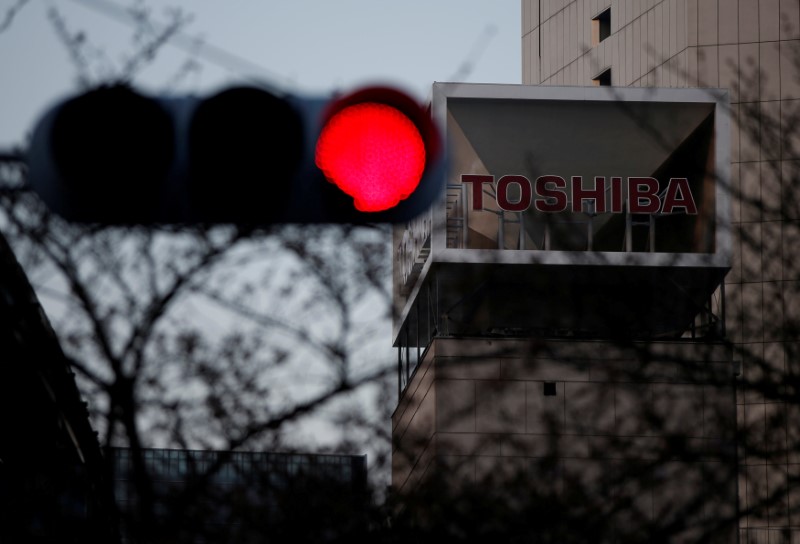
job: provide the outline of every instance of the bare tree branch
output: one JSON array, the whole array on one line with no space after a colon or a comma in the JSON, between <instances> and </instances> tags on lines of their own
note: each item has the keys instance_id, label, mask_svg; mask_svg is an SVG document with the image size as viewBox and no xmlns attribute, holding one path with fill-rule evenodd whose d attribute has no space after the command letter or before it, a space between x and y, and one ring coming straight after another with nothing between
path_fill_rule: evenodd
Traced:
<instances>
[{"instance_id":1,"label":"bare tree branch","mask_svg":"<svg viewBox=\"0 0 800 544\"><path fill-rule=\"evenodd\" d=\"M26 4L30 1L28 0L17 0L17 2L7 9L3 19L0 23L0 33L1 33L9 29L15 18Z\"/></svg>"}]
</instances>

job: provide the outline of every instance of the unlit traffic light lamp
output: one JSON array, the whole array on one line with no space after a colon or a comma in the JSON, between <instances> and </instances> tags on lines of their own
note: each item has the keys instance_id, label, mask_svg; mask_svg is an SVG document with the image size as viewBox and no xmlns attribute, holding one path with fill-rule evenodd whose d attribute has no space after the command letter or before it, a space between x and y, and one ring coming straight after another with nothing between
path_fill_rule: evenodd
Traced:
<instances>
[{"instance_id":1,"label":"unlit traffic light lamp","mask_svg":"<svg viewBox=\"0 0 800 544\"><path fill-rule=\"evenodd\" d=\"M149 97L125 86L105 86L69 99L50 110L36 126L28 158L30 184L53 210L70 220L108 224L148 224L231 223L254 226L276 223L350 223L407 221L427 210L444 188L441 138L427 111L406 95L390 88L372 87L338 98L280 96L256 87L234 87L207 97Z\"/></svg>"}]
</instances>

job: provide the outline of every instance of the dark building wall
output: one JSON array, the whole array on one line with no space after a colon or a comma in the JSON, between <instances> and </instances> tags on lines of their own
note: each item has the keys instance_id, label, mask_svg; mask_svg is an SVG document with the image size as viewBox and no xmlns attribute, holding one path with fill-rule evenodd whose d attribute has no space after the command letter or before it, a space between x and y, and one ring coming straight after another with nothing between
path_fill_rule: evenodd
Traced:
<instances>
[{"instance_id":1,"label":"dark building wall","mask_svg":"<svg viewBox=\"0 0 800 544\"><path fill-rule=\"evenodd\" d=\"M58 542L114 541L115 536L109 480L105 478L104 460L96 436L89 422L86 404L82 401L69 365L25 275L5 240L0 235L0 504L0 541L17 542L51 541L57 538Z\"/></svg>"}]
</instances>

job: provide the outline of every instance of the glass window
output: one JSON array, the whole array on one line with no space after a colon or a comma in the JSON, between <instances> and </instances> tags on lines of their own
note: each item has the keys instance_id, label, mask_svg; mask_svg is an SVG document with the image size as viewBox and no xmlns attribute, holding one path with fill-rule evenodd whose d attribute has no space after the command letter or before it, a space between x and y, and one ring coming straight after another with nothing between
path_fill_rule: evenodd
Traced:
<instances>
[{"instance_id":1,"label":"glass window","mask_svg":"<svg viewBox=\"0 0 800 544\"><path fill-rule=\"evenodd\" d=\"M611 33L611 8L609 7L593 18L592 19L592 44L594 47L609 37Z\"/></svg>"},{"instance_id":2,"label":"glass window","mask_svg":"<svg viewBox=\"0 0 800 544\"><path fill-rule=\"evenodd\" d=\"M595 86L609 86L612 84L611 75L611 70L612 69L608 68L593 78L592 81Z\"/></svg>"}]
</instances>

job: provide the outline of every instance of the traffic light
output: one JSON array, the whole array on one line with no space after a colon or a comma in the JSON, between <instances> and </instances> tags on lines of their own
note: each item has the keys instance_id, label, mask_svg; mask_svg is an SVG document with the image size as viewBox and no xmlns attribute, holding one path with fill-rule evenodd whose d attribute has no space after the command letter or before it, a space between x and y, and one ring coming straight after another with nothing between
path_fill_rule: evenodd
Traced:
<instances>
[{"instance_id":1,"label":"traffic light","mask_svg":"<svg viewBox=\"0 0 800 544\"><path fill-rule=\"evenodd\" d=\"M253 226L281 223L351 223L408 221L426 210L440 194L444 184L443 151L439 134L428 111L402 92L384 87L369 87L341 97L317 97L281 96L259 87L232 87L209 96L149 96L123 85L101 87L65 100L47 112L35 128L28 156L30 184L52 209L69 220L107 224L199 224L230 223Z\"/></svg>"}]
</instances>

